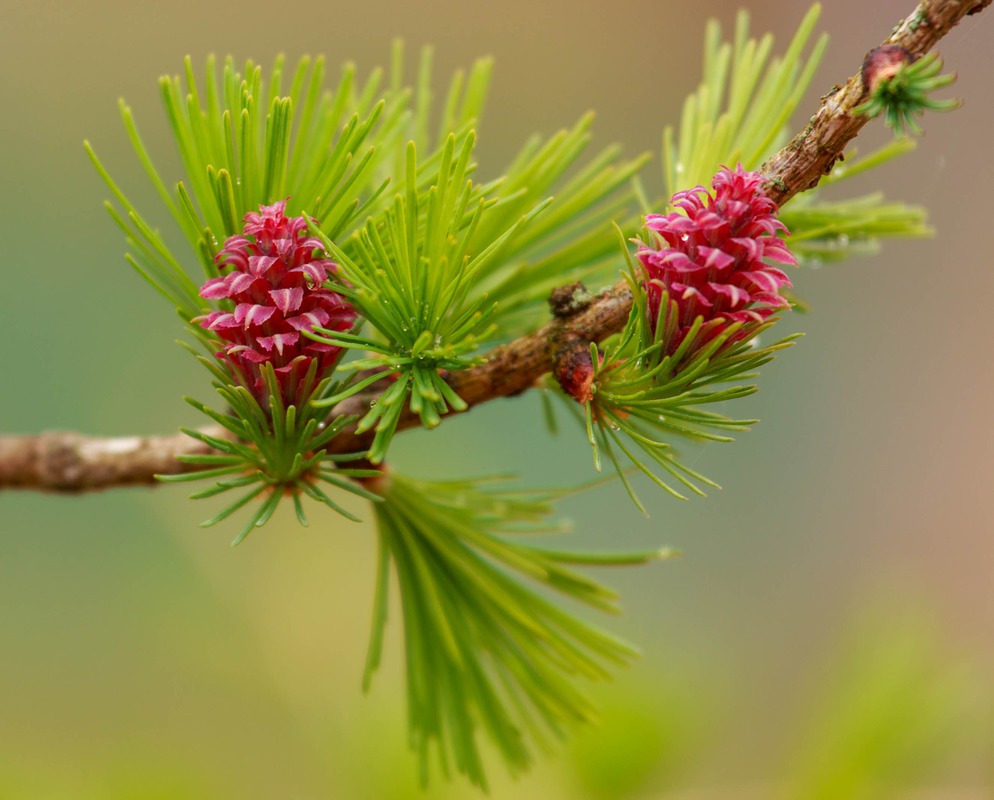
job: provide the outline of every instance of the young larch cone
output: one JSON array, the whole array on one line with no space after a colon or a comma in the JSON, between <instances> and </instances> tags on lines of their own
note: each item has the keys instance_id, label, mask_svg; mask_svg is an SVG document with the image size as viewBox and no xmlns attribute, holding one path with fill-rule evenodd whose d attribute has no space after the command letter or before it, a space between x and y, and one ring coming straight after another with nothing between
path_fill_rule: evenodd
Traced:
<instances>
[{"instance_id":1,"label":"young larch cone","mask_svg":"<svg viewBox=\"0 0 994 800\"><path fill-rule=\"evenodd\" d=\"M264 410L269 408L267 388L262 378L262 366L267 363L273 366L285 405L300 404L305 398L297 397L298 382L316 359L318 381L337 363L342 348L313 341L302 334L317 327L338 331L350 330L359 315L341 295L322 286L337 266L329 259L319 256L324 251L319 239L307 236L304 217L285 217L285 200L245 215L243 234L229 237L215 260L220 269L230 268L228 273L206 281L199 294L209 300L227 299L235 303L233 311L216 311L194 320L226 342L219 355L245 377Z\"/></svg>"},{"instance_id":2,"label":"young larch cone","mask_svg":"<svg viewBox=\"0 0 994 800\"><path fill-rule=\"evenodd\" d=\"M737 342L750 335L751 322L761 322L789 303L778 291L792 285L785 272L765 262L796 265L797 261L777 232L787 233L785 225L776 217L777 205L761 190L762 176L739 165L735 171L723 167L712 179L713 194L701 186L674 194L670 202L681 211L646 216L646 226L656 234L656 247L643 243L636 255L645 269L649 319L654 332L664 291L680 312L675 331L665 348L671 354L681 343L697 317L703 317L703 336L694 349L717 336L733 322L747 323L729 339Z\"/></svg>"}]
</instances>

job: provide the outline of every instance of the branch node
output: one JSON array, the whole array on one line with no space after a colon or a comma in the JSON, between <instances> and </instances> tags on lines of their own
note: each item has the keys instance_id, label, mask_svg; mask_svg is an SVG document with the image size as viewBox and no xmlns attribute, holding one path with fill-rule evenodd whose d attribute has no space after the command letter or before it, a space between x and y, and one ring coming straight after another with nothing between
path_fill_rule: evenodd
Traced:
<instances>
[{"instance_id":1,"label":"branch node","mask_svg":"<svg viewBox=\"0 0 994 800\"><path fill-rule=\"evenodd\" d=\"M582 282L578 281L572 284L556 288L552 292L548 300L552 315L559 319L566 319L575 315L589 307L594 297Z\"/></svg>"}]
</instances>

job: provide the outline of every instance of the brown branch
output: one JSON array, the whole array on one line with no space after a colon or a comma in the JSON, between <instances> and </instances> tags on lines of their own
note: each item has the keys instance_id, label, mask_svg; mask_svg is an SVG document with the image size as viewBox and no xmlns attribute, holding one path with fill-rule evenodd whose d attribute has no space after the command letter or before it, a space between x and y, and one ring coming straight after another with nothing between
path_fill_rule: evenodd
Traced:
<instances>
[{"instance_id":1,"label":"brown branch","mask_svg":"<svg viewBox=\"0 0 994 800\"><path fill-rule=\"evenodd\" d=\"M472 369L451 373L446 379L469 408L489 400L517 395L529 389L550 370L557 350L565 343L580 338L590 341L599 341L623 328L631 310L632 296L626 283L622 281L571 312L565 312L534 332L496 349L488 354L486 363ZM372 435L356 435L354 427L345 430L330 443L329 449L334 452L353 452L368 448ZM333 415L365 414L376 397L376 392L349 397L333 409ZM399 419L398 430L420 425L419 418L407 408Z\"/></svg>"},{"instance_id":2,"label":"brown branch","mask_svg":"<svg viewBox=\"0 0 994 800\"><path fill-rule=\"evenodd\" d=\"M812 188L831 170L849 143L869 120L865 115L853 115L853 110L868 98L861 73L856 73L842 86L836 86L822 98L821 106L805 128L760 168L766 179L764 187L771 198L781 206L796 194ZM991 0L922 0L913 14L903 21L881 45L900 45L916 60L925 54L965 16L978 13L990 5Z\"/></svg>"},{"instance_id":3,"label":"brown branch","mask_svg":"<svg viewBox=\"0 0 994 800\"><path fill-rule=\"evenodd\" d=\"M36 436L0 436L0 488L34 489L61 492L77 492L122 486L154 484L154 474L176 474L197 468L178 461L180 455L208 452L207 447L184 435L103 439L68 433L47 433ZM622 281L593 298L584 308L558 316L539 330L492 351L484 365L450 375L449 382L470 408L484 401L521 394L550 371L559 347L580 340L596 343L623 329L633 301L627 284ZM798 193L814 187L830 170L869 119L851 112L866 99L867 91L859 72L824 96L817 112L802 131L762 166L767 194L781 205ZM966 15L982 12L993 0L923 0L882 44L902 45L915 59L924 55ZM328 448L334 452L355 452L370 446L371 435L357 435L353 426L336 437ZM363 414L377 395L370 393L349 398L334 409L335 414ZM407 410L397 426L402 429L419 425L418 418ZM221 436L221 429L209 429L210 435Z\"/></svg>"},{"instance_id":4,"label":"brown branch","mask_svg":"<svg viewBox=\"0 0 994 800\"><path fill-rule=\"evenodd\" d=\"M155 474L176 474L203 468L178 461L179 456L211 453L211 448L185 435L111 438L91 437L69 432L47 432L33 436L0 435L0 489L31 489L64 493L76 493L115 487L155 484ZM219 428L205 431L216 437L227 438L226 433Z\"/></svg>"}]
</instances>

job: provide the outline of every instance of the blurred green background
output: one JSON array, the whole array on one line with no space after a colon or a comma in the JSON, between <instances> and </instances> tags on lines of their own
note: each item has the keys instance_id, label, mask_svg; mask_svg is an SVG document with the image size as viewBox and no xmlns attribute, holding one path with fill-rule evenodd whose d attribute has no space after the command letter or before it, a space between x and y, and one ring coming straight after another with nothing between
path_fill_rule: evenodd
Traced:
<instances>
[{"instance_id":1,"label":"blurred green background","mask_svg":"<svg viewBox=\"0 0 994 800\"><path fill-rule=\"evenodd\" d=\"M784 320L781 330L805 330L809 336L764 371L759 392L735 411L764 421L735 444L704 447L692 463L726 487L707 499L680 503L643 488L652 519L643 520L614 485L564 505L580 544L678 547L683 559L603 576L623 590L628 614L610 625L644 647L645 658L610 686L596 688L605 720L516 784L493 769L495 798L988 798L994 796L994 543L992 390L990 199L994 12L969 18L942 47L966 105L954 114L929 117L917 152L852 186L927 205L939 235L930 241L889 243L881 256L798 274L794 283L814 312ZM269 62L275 54L321 53L367 70L387 60L391 39L434 44L439 78L481 54L495 55L498 69L481 133L482 173L491 177L530 132L551 132L595 108L597 144L621 141L629 154L658 149L660 133L698 80L704 22L712 14L730 26L737 4L638 1L294 3L128 2L0 2L0 226L4 241L0 298L0 429L16 434L58 429L100 434L160 433L199 421L180 395L211 396L204 370L172 341L181 333L173 313L125 265L121 238L100 205L106 193L80 145L86 136L143 210L153 207L117 116L116 98L126 97L166 174L175 174L155 79L211 52ZM0 798L395 798L420 796L405 745L398 620L394 613L386 666L368 699L359 690L373 579L373 531L316 511L307 530L284 514L233 552L227 545L236 528L198 529L210 506L188 503L181 487L69 497L6 493L0 505ZM534 397L492 403L431 433L403 434L392 460L401 469L431 478L516 470L526 482L558 485L590 478L589 451L578 430L546 436ZM833 39L806 110L909 10L912 2L832 0L819 24ZM755 5L752 26L785 42L804 9L786 0ZM428 797L467 797L468 787L435 786ZM878 124L859 144L885 140Z\"/></svg>"}]
</instances>

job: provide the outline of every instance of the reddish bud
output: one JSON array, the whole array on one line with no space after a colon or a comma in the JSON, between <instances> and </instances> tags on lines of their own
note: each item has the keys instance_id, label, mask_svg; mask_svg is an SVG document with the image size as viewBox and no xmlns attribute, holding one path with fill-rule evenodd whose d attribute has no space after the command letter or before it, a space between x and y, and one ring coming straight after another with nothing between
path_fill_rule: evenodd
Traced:
<instances>
[{"instance_id":1,"label":"reddish bud","mask_svg":"<svg viewBox=\"0 0 994 800\"><path fill-rule=\"evenodd\" d=\"M868 52L865 56L861 71L861 75L864 86L871 95L876 90L882 82L891 79L905 66L913 62L913 56L907 49L899 45L890 44L878 47Z\"/></svg>"},{"instance_id":2,"label":"reddish bud","mask_svg":"<svg viewBox=\"0 0 994 800\"><path fill-rule=\"evenodd\" d=\"M594 366L589 342L577 338L562 346L556 354L554 361L553 374L565 393L581 404L589 403L594 398Z\"/></svg>"}]
</instances>

